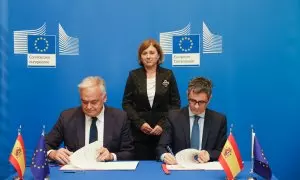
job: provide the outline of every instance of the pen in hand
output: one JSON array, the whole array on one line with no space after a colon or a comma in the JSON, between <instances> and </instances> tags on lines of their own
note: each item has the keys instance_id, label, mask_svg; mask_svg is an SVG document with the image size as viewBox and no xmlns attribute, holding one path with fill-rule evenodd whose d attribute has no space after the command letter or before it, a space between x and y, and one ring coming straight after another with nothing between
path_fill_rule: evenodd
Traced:
<instances>
[{"instance_id":1,"label":"pen in hand","mask_svg":"<svg viewBox=\"0 0 300 180\"><path fill-rule=\"evenodd\" d=\"M171 148L168 146L166 146L167 151L172 155L175 157L174 153L173 153Z\"/></svg>"},{"instance_id":2,"label":"pen in hand","mask_svg":"<svg viewBox=\"0 0 300 180\"><path fill-rule=\"evenodd\" d=\"M166 146L166 148L169 153L170 154L165 154L163 158L163 160L166 164L173 165L177 164L176 158L173 152L172 153L172 149L168 146Z\"/></svg>"},{"instance_id":3,"label":"pen in hand","mask_svg":"<svg viewBox=\"0 0 300 180\"><path fill-rule=\"evenodd\" d=\"M170 171L168 170L165 163L167 163L164 159L165 164L164 162L162 165L162 169L166 175L170 175ZM174 155L170 147L168 146L166 146L167 151L173 156L174 156Z\"/></svg>"}]
</instances>

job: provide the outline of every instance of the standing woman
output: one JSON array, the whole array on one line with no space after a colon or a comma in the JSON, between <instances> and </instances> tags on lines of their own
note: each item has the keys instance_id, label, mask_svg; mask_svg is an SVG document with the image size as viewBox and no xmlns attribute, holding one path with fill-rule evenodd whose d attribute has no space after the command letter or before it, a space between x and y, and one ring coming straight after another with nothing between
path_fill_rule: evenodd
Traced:
<instances>
[{"instance_id":1,"label":"standing woman","mask_svg":"<svg viewBox=\"0 0 300 180\"><path fill-rule=\"evenodd\" d=\"M131 127L134 140L135 150L135 160L156 160L155 150L161 134L165 129L167 113L170 109L180 109L180 98L176 81L172 71L168 69L160 67L163 61L163 53L159 44L154 39L148 39L141 44L138 51L138 61L141 66L140 68L130 71L127 81L124 93L122 105L124 110L126 111L131 122Z\"/></svg>"}]
</instances>

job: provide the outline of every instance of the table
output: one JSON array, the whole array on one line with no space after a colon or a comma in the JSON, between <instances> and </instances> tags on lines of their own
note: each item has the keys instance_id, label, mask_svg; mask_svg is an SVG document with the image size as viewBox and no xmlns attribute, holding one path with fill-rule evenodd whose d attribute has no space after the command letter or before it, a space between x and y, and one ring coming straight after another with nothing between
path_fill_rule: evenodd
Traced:
<instances>
[{"instance_id":1,"label":"table","mask_svg":"<svg viewBox=\"0 0 300 180\"><path fill-rule=\"evenodd\" d=\"M95 179L118 180L133 180L137 179L144 180L161 180L159 179L168 180L215 180L217 179L224 180L226 175L224 171L179 171L171 171L171 175L165 175L161 168L161 162L153 161L140 161L135 171L74 171L64 172L59 170L60 167L54 166L50 166L50 180L62 179L67 180L79 180L83 179L86 180ZM240 180L248 178L251 165L250 162L245 162L243 171L238 175L236 179ZM33 178L32 173L31 175L30 167L27 167L25 173L24 180L32 180ZM272 180L278 180L273 174ZM263 179L256 175L257 180ZM12 175L9 179L13 179Z\"/></svg>"}]
</instances>

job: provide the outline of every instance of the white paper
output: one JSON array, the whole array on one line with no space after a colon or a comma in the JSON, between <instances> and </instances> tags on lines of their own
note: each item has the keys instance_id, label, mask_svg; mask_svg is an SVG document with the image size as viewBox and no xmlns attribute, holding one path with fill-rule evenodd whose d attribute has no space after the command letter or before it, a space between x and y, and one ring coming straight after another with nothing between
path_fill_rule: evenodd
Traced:
<instances>
[{"instance_id":1,"label":"white paper","mask_svg":"<svg viewBox=\"0 0 300 180\"><path fill-rule=\"evenodd\" d=\"M218 161L213 161L215 162L200 163L196 164L193 166L188 167L184 167L180 165L176 164L178 165L167 165L167 169L170 170L223 170L222 166L221 165Z\"/></svg>"},{"instance_id":2,"label":"white paper","mask_svg":"<svg viewBox=\"0 0 300 180\"><path fill-rule=\"evenodd\" d=\"M75 166L70 164L62 166L60 170L68 171L72 170L73 171L93 170L135 170L139 162L140 161L116 161L114 162L96 162L89 165L91 166L86 166L82 168L78 167Z\"/></svg>"},{"instance_id":3,"label":"white paper","mask_svg":"<svg viewBox=\"0 0 300 180\"><path fill-rule=\"evenodd\" d=\"M124 161L104 162L99 162L96 160L97 156L97 150L101 148L100 143L99 141L96 141L81 148L75 152L70 156L70 164L62 167L61 170L135 170L138 163L138 161Z\"/></svg>"},{"instance_id":4,"label":"white paper","mask_svg":"<svg viewBox=\"0 0 300 180\"><path fill-rule=\"evenodd\" d=\"M70 164L76 167L80 167L78 168L84 169L87 167L89 167L89 164L93 164L97 162L96 160L97 156L97 150L101 148L100 143L99 141L96 141L83 147L79 149L70 156Z\"/></svg>"},{"instance_id":5,"label":"white paper","mask_svg":"<svg viewBox=\"0 0 300 180\"><path fill-rule=\"evenodd\" d=\"M224 170L219 162L215 162L199 163L195 158L199 153L200 151L196 149L184 149L176 154L175 157L178 164L176 165L167 165L167 169L172 170Z\"/></svg>"},{"instance_id":6,"label":"white paper","mask_svg":"<svg viewBox=\"0 0 300 180\"><path fill-rule=\"evenodd\" d=\"M192 167L197 164L198 164L198 161L194 157L198 155L200 151L196 149L185 149L183 150L178 152L175 156L176 160L178 164L184 167L188 167L186 168Z\"/></svg>"},{"instance_id":7,"label":"white paper","mask_svg":"<svg viewBox=\"0 0 300 180\"><path fill-rule=\"evenodd\" d=\"M77 167L70 164L68 164L63 166L59 169L65 171L73 170L71 171L76 170L84 170L82 169Z\"/></svg>"}]
</instances>

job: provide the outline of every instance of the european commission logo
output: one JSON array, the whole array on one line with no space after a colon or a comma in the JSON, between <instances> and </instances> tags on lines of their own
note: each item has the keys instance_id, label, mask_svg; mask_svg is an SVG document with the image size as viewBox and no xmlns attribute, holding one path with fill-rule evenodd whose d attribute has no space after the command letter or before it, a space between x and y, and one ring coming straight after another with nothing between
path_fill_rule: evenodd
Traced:
<instances>
[{"instance_id":1,"label":"european commission logo","mask_svg":"<svg viewBox=\"0 0 300 180\"><path fill-rule=\"evenodd\" d=\"M28 62L28 66L55 66L56 64L55 40L55 36L51 35L45 36L47 35L41 36L43 35L28 35L28 52L27 56Z\"/></svg>"},{"instance_id":2,"label":"european commission logo","mask_svg":"<svg viewBox=\"0 0 300 180\"><path fill-rule=\"evenodd\" d=\"M172 62L173 66L178 66L183 65L181 66L192 65L200 65L200 53L199 44L200 38L199 40L199 35L186 35L184 36L173 36L173 45Z\"/></svg>"},{"instance_id":3,"label":"european commission logo","mask_svg":"<svg viewBox=\"0 0 300 180\"><path fill-rule=\"evenodd\" d=\"M160 44L165 54L172 54L172 66L200 66L200 53L205 54L215 54L222 53L222 36L214 34L208 29L207 25L203 21L202 40L202 53L200 46L200 34L191 34L191 25L190 23L182 29L176 31L166 32L160 33Z\"/></svg>"},{"instance_id":4,"label":"european commission logo","mask_svg":"<svg viewBox=\"0 0 300 180\"><path fill-rule=\"evenodd\" d=\"M57 41L56 35L46 35L46 22L40 28L33 30L28 30L14 31L14 54L27 54L27 67L56 67L56 54L57 56L56 47ZM71 37L67 35L61 24L58 24L58 45L59 43L58 50L58 55L79 55L79 39L77 38Z\"/></svg>"}]
</instances>

